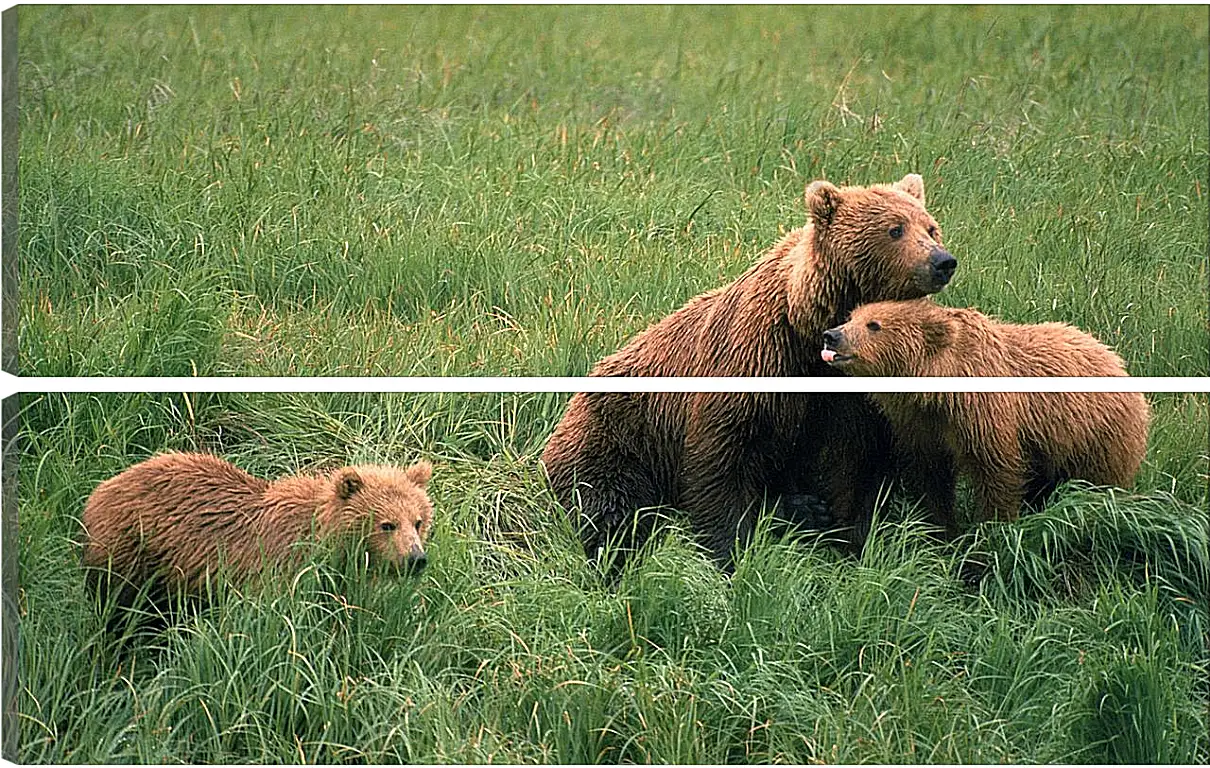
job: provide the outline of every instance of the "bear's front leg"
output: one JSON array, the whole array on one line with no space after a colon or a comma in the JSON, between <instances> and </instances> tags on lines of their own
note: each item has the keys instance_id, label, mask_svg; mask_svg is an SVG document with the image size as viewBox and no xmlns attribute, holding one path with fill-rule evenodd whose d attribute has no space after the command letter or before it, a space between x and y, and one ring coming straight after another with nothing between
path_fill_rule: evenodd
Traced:
<instances>
[{"instance_id":1,"label":"bear's front leg","mask_svg":"<svg viewBox=\"0 0 1210 768\"><path fill-rule=\"evenodd\" d=\"M955 460L951 451L939 443L914 442L910 444L903 444L900 454L901 476L910 496L921 501L932 522L942 527L949 538L956 537L960 532L956 517L956 482L957 476Z\"/></svg>"},{"instance_id":2,"label":"bear's front leg","mask_svg":"<svg viewBox=\"0 0 1210 768\"><path fill-rule=\"evenodd\" d=\"M727 571L734 569L733 554L736 543L744 543L750 538L771 466L779 455L777 434L760 434L757 397L750 393L703 393L695 396L689 409L679 483L679 507L688 514L695 533L720 566Z\"/></svg>"},{"instance_id":3,"label":"bear's front leg","mask_svg":"<svg viewBox=\"0 0 1210 768\"><path fill-rule=\"evenodd\" d=\"M1025 466L1015 434L993 433L984 436L985 440L972 447L968 467L972 480L979 513L982 520L1016 521L1023 499L1025 480Z\"/></svg>"},{"instance_id":4,"label":"bear's front leg","mask_svg":"<svg viewBox=\"0 0 1210 768\"><path fill-rule=\"evenodd\" d=\"M842 533L852 551L859 551L867 539L877 506L893 473L894 457L890 424L865 394L837 393L828 396L826 407L803 422L805 432L802 443L819 445L817 454L804 456L798 463L799 471L812 475L832 511L835 530Z\"/></svg>"},{"instance_id":5,"label":"bear's front leg","mask_svg":"<svg viewBox=\"0 0 1210 768\"><path fill-rule=\"evenodd\" d=\"M980 520L1013 521L1017 519L1023 500L1027 467L1020 443L1019 428L1024 401L1020 393L968 393L958 396L954 407L956 412L949 438L959 457L961 468L970 475Z\"/></svg>"}]
</instances>

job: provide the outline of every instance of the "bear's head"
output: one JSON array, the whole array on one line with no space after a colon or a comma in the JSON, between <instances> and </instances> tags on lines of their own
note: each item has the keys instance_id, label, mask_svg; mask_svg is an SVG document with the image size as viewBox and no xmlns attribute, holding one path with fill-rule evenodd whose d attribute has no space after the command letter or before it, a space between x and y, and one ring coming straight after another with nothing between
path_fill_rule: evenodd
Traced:
<instances>
[{"instance_id":1,"label":"bear's head","mask_svg":"<svg viewBox=\"0 0 1210 768\"><path fill-rule=\"evenodd\" d=\"M924 375L929 362L953 344L954 326L949 319L948 310L927 299L870 303L856 307L846 324L824 331L821 359L833 367L853 375L866 376L913 376Z\"/></svg>"},{"instance_id":2,"label":"bear's head","mask_svg":"<svg viewBox=\"0 0 1210 768\"><path fill-rule=\"evenodd\" d=\"M893 184L878 184L868 187L838 187L826 181L814 181L806 189L806 202L813 231L813 245L824 269L842 279L854 303L918 298L940 290L951 280L958 262L941 244L941 234L937 223L926 209L923 180L919 174L909 174Z\"/></svg>"},{"instance_id":3,"label":"bear's head","mask_svg":"<svg viewBox=\"0 0 1210 768\"><path fill-rule=\"evenodd\" d=\"M425 490L433 469L428 462L421 461L405 469L390 466L366 465L346 467L336 471L331 477L335 505L339 508L340 516L364 536L364 550L370 561L390 564L401 570L417 572L425 567L427 560L424 544L428 537L432 519L432 505Z\"/></svg>"}]
</instances>

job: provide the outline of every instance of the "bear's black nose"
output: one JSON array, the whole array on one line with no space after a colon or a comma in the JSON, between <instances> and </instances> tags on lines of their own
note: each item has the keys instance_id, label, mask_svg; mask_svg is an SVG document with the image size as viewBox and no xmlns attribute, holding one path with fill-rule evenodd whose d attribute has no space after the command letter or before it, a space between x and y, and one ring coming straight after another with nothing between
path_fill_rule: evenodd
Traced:
<instances>
[{"instance_id":1,"label":"bear's black nose","mask_svg":"<svg viewBox=\"0 0 1210 768\"><path fill-rule=\"evenodd\" d=\"M828 329L823 334L825 346L830 347L834 347L840 343L842 337L841 328L837 326L837 328Z\"/></svg>"},{"instance_id":2,"label":"bear's black nose","mask_svg":"<svg viewBox=\"0 0 1210 768\"><path fill-rule=\"evenodd\" d=\"M403 565L404 569L414 574L417 574L424 570L427 564L427 557L423 550L418 547L413 547L409 554L405 557Z\"/></svg>"},{"instance_id":3,"label":"bear's black nose","mask_svg":"<svg viewBox=\"0 0 1210 768\"><path fill-rule=\"evenodd\" d=\"M951 255L948 251L938 247L933 249L930 253L929 258L929 263L937 275L947 281L953 274L957 266L957 259Z\"/></svg>"}]
</instances>

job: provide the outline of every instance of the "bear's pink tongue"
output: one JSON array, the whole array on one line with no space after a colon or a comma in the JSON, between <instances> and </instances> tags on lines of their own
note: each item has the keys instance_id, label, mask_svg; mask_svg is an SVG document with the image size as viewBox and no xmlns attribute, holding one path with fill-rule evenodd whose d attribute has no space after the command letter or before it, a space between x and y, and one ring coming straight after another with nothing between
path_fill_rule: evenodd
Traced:
<instances>
[{"instance_id":1,"label":"bear's pink tongue","mask_svg":"<svg viewBox=\"0 0 1210 768\"><path fill-rule=\"evenodd\" d=\"M827 348L821 350L821 357L824 362L831 362L835 358L836 354L835 350L825 349Z\"/></svg>"}]
</instances>

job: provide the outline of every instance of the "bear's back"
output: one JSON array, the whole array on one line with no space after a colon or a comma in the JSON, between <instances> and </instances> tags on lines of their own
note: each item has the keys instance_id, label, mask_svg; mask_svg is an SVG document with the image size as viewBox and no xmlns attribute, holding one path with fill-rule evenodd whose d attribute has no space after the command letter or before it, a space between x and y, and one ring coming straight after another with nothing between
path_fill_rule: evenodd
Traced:
<instances>
[{"instance_id":1,"label":"bear's back","mask_svg":"<svg viewBox=\"0 0 1210 768\"><path fill-rule=\"evenodd\" d=\"M811 352L814 336L802 337L792 326L789 316L786 258L791 246L801 242L803 230L794 230L731 284L700 294L675 311L647 328L616 352L596 363L589 376L697 377L702 376L784 376L817 374Z\"/></svg>"},{"instance_id":2,"label":"bear's back","mask_svg":"<svg viewBox=\"0 0 1210 768\"><path fill-rule=\"evenodd\" d=\"M84 558L85 564L100 564L112 557L121 559L134 558L138 547L170 542L193 531L199 519L207 517L216 522L253 514L268 484L219 458L202 454L170 453L157 456L135 465L99 485L86 502L82 520L86 539Z\"/></svg>"},{"instance_id":3,"label":"bear's back","mask_svg":"<svg viewBox=\"0 0 1210 768\"><path fill-rule=\"evenodd\" d=\"M1090 334L1066 323L1046 322L1032 325L1000 325L1000 335L1014 351L1014 376L1104 377L1128 377L1123 361L1113 350Z\"/></svg>"},{"instance_id":4,"label":"bear's back","mask_svg":"<svg viewBox=\"0 0 1210 768\"><path fill-rule=\"evenodd\" d=\"M229 462L211 455L191 453L168 453L157 456L135 465L99 485L90 497L85 509L84 518L86 524L102 516L149 512L181 504L191 506L204 503L226 509L233 505L246 505L263 494L269 483L245 472Z\"/></svg>"}]
</instances>

